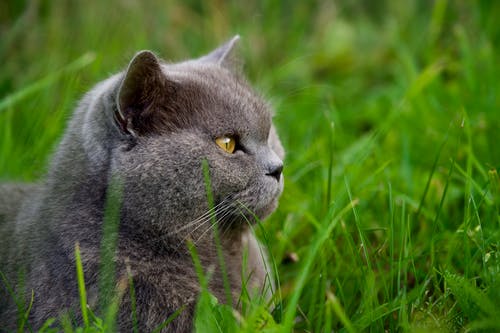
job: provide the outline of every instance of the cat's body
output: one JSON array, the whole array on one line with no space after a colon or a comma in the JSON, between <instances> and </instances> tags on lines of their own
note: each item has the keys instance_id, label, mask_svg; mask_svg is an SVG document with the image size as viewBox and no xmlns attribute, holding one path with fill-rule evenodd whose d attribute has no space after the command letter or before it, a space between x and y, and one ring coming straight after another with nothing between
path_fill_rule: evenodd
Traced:
<instances>
[{"instance_id":1,"label":"cat's body","mask_svg":"<svg viewBox=\"0 0 500 333\"><path fill-rule=\"evenodd\" d=\"M127 70L100 83L84 97L73 116L43 184L38 186L3 185L0 190L0 238L8 240L0 245L0 268L19 291L18 274L20 267L25 273L25 289L30 296L34 290L34 300L29 319L30 326L37 328L49 317L57 316L66 308L78 314L79 303L74 254L75 244L79 242L90 306L95 308L98 296L100 252L106 197L112 179L123 185L116 257L117 283L127 281L127 268L133 279L136 302L136 313L139 331L151 331L182 306L186 309L166 328L170 331L189 331L192 325L193 313L200 287L186 242L189 238L195 245L205 271L213 271L208 288L222 302L226 301L216 248L212 232L206 186L202 164L207 161L221 243L234 301L240 292L242 279L250 279L250 285L259 288L269 283L262 253L248 226L257 218L264 218L274 210L283 186L281 174L283 150L272 124L269 108L227 64L229 54L236 38L205 57L177 64L163 64L149 51L140 52L131 62ZM0 327L16 328L16 307L4 288L0 288ZM121 331L130 331L133 319L128 286L122 298L118 320ZM235 151L227 152L215 143L220 137L236 141ZM248 249L248 276L242 276L242 253Z\"/></svg>"}]
</instances>

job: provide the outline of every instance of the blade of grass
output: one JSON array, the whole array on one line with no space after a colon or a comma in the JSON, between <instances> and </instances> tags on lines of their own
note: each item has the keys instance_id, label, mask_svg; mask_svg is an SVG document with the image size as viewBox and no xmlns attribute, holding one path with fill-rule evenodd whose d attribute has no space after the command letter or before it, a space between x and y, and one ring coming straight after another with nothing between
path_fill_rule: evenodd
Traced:
<instances>
[{"instance_id":1,"label":"blade of grass","mask_svg":"<svg viewBox=\"0 0 500 333\"><path fill-rule=\"evenodd\" d=\"M228 305L232 305L232 294L225 262L224 256L220 239L218 227L215 214L216 214L214 207L214 202L211 184L211 180L208 162L205 158L202 163L205 186L209 210L211 212L211 216L212 230L215 242L219 263L221 270L222 278L226 296L226 301Z\"/></svg>"},{"instance_id":2,"label":"blade of grass","mask_svg":"<svg viewBox=\"0 0 500 333\"><path fill-rule=\"evenodd\" d=\"M338 299L332 292L328 291L327 292L326 294L327 298L327 303L331 306L333 310L344 326L348 332L352 333L357 332L350 320L348 318L343 308Z\"/></svg>"},{"instance_id":3,"label":"blade of grass","mask_svg":"<svg viewBox=\"0 0 500 333\"><path fill-rule=\"evenodd\" d=\"M353 202L349 202L347 206L342 209L327 225L324 230L317 232L315 239L310 243L312 244L305 259L301 270L295 283L294 290L291 299L287 305L283 322L285 332L289 332L292 331L293 321L295 316L300 295L304 286L313 263L319 250L341 218L351 210L353 206L357 204L357 200ZM327 221L331 214L330 212L325 220Z\"/></svg>"},{"instance_id":4,"label":"blade of grass","mask_svg":"<svg viewBox=\"0 0 500 333\"><path fill-rule=\"evenodd\" d=\"M415 216L415 220L418 221L421 211L424 205L424 203L430 187L431 181L436 170L440 157L445 146L448 140L448 133L447 133L444 140L443 141L438 149L438 151L434 160L431 170L427 179L427 183L426 184Z\"/></svg>"},{"instance_id":5,"label":"blade of grass","mask_svg":"<svg viewBox=\"0 0 500 333\"><path fill-rule=\"evenodd\" d=\"M23 303L16 294L4 273L0 270L0 275L1 281L7 293L12 299L15 303L17 308L18 317L18 321L23 315L24 311L24 307Z\"/></svg>"},{"instance_id":6,"label":"blade of grass","mask_svg":"<svg viewBox=\"0 0 500 333\"><path fill-rule=\"evenodd\" d=\"M87 297L84 278L82 262L81 260L80 247L78 241L75 245L75 253L76 267L78 287L81 313L83 322L85 329L89 329L89 320L87 310Z\"/></svg>"},{"instance_id":7,"label":"blade of grass","mask_svg":"<svg viewBox=\"0 0 500 333\"><path fill-rule=\"evenodd\" d=\"M9 95L0 100L0 113L6 109L11 107L34 93L44 89L48 86L52 84L56 81L63 75L73 72L77 71L87 66L93 62L96 58L95 54L89 52L76 59L76 60L64 67L60 70L48 75L32 84Z\"/></svg>"},{"instance_id":8,"label":"blade of grass","mask_svg":"<svg viewBox=\"0 0 500 333\"><path fill-rule=\"evenodd\" d=\"M366 261L367 267L370 272L372 272L371 261L368 251L367 247L368 245L364 234L360 225L359 215L358 214L355 206L353 204L352 209L354 218L355 226L359 235L361 244L363 251L364 257ZM348 176L344 176L344 182L346 191L348 195L349 201L352 202L354 201L349 184L347 177Z\"/></svg>"},{"instance_id":9,"label":"blade of grass","mask_svg":"<svg viewBox=\"0 0 500 333\"><path fill-rule=\"evenodd\" d=\"M202 265L194 244L192 241L188 240L187 244L195 269L201 287L201 291L196 306L194 322L194 331L198 331L202 329L209 332L222 332L218 318L214 310L217 301L214 296L209 293L208 288L208 280L209 280L203 271Z\"/></svg>"},{"instance_id":10,"label":"blade of grass","mask_svg":"<svg viewBox=\"0 0 500 333\"><path fill-rule=\"evenodd\" d=\"M131 269L128 263L127 262L126 268L128 280L130 297L131 305L132 319L133 327L133 331L134 333L138 333L138 321L137 317L136 300L135 290L133 280Z\"/></svg>"},{"instance_id":11,"label":"blade of grass","mask_svg":"<svg viewBox=\"0 0 500 333\"><path fill-rule=\"evenodd\" d=\"M105 314L103 328L104 326L105 331L109 332L113 332L117 331L116 325L117 323L117 318L119 310L121 300L127 289L128 285L128 277L124 277L119 280L116 286L114 286L113 293L111 301L108 300L108 302Z\"/></svg>"},{"instance_id":12,"label":"blade of grass","mask_svg":"<svg viewBox=\"0 0 500 333\"><path fill-rule=\"evenodd\" d=\"M185 310L185 306L182 306L172 314L160 325L153 330L152 333L158 333L160 332L175 319Z\"/></svg>"},{"instance_id":13,"label":"blade of grass","mask_svg":"<svg viewBox=\"0 0 500 333\"><path fill-rule=\"evenodd\" d=\"M19 325L18 332L24 332L24 326L25 326L27 322L33 305L34 299L34 292L32 289L31 294L30 301L27 308L24 312L21 322ZM31 327L30 330L31 332Z\"/></svg>"},{"instance_id":14,"label":"blade of grass","mask_svg":"<svg viewBox=\"0 0 500 333\"><path fill-rule=\"evenodd\" d=\"M106 313L110 304L115 297L116 293L115 277L116 271L115 252L117 248L118 234L118 228L120 221L120 214L123 190L123 181L114 175L110 179L106 195L106 202L105 207L101 245L100 252L100 265L99 288L99 301L101 313Z\"/></svg>"}]
</instances>

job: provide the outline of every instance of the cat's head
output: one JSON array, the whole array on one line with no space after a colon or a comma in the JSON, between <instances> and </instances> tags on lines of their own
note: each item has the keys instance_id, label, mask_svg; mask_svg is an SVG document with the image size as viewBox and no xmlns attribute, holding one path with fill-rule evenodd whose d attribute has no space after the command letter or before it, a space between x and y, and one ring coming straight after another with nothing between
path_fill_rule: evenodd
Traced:
<instances>
[{"instance_id":1,"label":"cat's head","mask_svg":"<svg viewBox=\"0 0 500 333\"><path fill-rule=\"evenodd\" d=\"M217 216L221 223L232 225L266 217L275 209L283 187L282 173L284 152L272 122L272 115L269 105L251 89L245 80L232 69L231 53L237 37L207 55L197 59L174 64L163 63L150 51L139 52L132 60L122 77L115 98L114 123L120 134L119 143L112 153L112 173L118 174L124 181L123 213L125 218L143 228L152 228L157 232L171 233L183 229L182 234L196 235L195 228L205 233L209 215L204 215L208 209L206 183L202 166L206 162Z\"/></svg>"}]
</instances>

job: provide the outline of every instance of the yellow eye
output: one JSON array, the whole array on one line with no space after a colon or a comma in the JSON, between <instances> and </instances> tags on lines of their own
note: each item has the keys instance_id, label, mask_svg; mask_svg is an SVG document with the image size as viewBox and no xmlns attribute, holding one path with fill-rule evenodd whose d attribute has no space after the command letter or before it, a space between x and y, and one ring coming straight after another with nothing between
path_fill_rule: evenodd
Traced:
<instances>
[{"instance_id":1,"label":"yellow eye","mask_svg":"<svg viewBox=\"0 0 500 333\"><path fill-rule=\"evenodd\" d=\"M222 149L228 153L232 154L234 152L236 144L236 142L234 138L229 136L223 136L215 139L216 144Z\"/></svg>"}]
</instances>

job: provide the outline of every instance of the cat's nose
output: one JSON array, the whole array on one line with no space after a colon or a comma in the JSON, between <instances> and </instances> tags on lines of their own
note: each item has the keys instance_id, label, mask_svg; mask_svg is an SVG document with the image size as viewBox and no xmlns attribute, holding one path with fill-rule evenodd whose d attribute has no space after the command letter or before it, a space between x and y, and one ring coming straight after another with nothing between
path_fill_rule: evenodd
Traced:
<instances>
[{"instance_id":1,"label":"cat's nose","mask_svg":"<svg viewBox=\"0 0 500 333\"><path fill-rule=\"evenodd\" d=\"M279 183L283 168L283 164L281 162L280 164L274 165L270 167L268 173L265 174L268 176L274 177Z\"/></svg>"}]
</instances>

